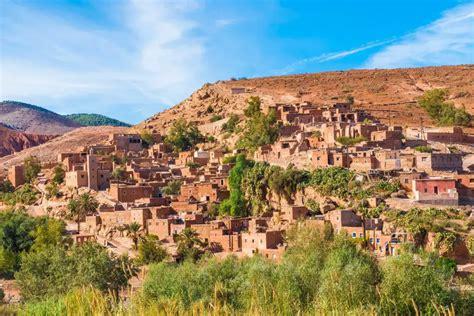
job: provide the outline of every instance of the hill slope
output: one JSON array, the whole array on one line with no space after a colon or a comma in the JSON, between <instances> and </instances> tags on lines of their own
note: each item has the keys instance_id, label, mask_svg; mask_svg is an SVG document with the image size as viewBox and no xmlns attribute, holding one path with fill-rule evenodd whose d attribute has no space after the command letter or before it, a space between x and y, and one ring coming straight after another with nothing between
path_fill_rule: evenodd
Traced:
<instances>
[{"instance_id":1,"label":"hill slope","mask_svg":"<svg viewBox=\"0 0 474 316\"><path fill-rule=\"evenodd\" d=\"M77 114L70 114L63 116L83 126L111 126L128 127L132 126L129 124L100 114L79 113Z\"/></svg>"},{"instance_id":2,"label":"hill slope","mask_svg":"<svg viewBox=\"0 0 474 316\"><path fill-rule=\"evenodd\" d=\"M474 114L474 65L427 67L422 68L359 70L342 71L237 80L219 81L213 84L206 84L181 103L146 120L138 125L137 129L145 128L165 131L176 117L182 117L189 121L194 121L210 132L218 133L218 129L214 128L215 123L210 123L210 118L214 115L225 117L232 113L241 113L245 107L245 101L249 96L256 95L262 98L264 107L279 102L297 102L308 101L318 103L330 103L344 100L349 96L354 97L356 108L367 110L370 114L384 122L406 126L415 126L420 125L422 119L425 126L434 125L424 110L416 106L416 100L427 90L435 88L447 88L451 99L458 107L464 106L469 113ZM231 88L245 88L245 93L232 93Z\"/></svg>"},{"instance_id":3,"label":"hill slope","mask_svg":"<svg viewBox=\"0 0 474 316\"><path fill-rule=\"evenodd\" d=\"M31 155L36 156L40 159L41 162L53 162L57 161L57 154L63 152L79 152L86 146L104 143L108 140L109 133L124 133L128 131L128 128L120 127L108 127L105 129L101 127L82 127L55 138L41 145L26 149L13 155L0 158L0 173L5 173L5 169L12 165L19 164L27 157Z\"/></svg>"},{"instance_id":4,"label":"hill slope","mask_svg":"<svg viewBox=\"0 0 474 316\"><path fill-rule=\"evenodd\" d=\"M58 114L38 106L14 101L4 101L0 103L0 123L19 131L31 134L52 135L58 135L63 134L81 126L81 125L73 121Z\"/></svg>"},{"instance_id":5,"label":"hill slope","mask_svg":"<svg viewBox=\"0 0 474 316\"><path fill-rule=\"evenodd\" d=\"M44 143L52 139L57 136L49 135L44 135L28 134L21 132L13 130L2 124L0 124L0 157L8 155L15 153L27 148L33 147Z\"/></svg>"}]
</instances>

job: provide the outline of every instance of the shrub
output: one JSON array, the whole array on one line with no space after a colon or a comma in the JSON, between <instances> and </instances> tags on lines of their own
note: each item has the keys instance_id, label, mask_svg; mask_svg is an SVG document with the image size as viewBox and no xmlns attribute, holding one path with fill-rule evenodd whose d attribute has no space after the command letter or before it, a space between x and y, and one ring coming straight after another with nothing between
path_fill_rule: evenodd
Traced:
<instances>
[{"instance_id":1,"label":"shrub","mask_svg":"<svg viewBox=\"0 0 474 316\"><path fill-rule=\"evenodd\" d=\"M58 185L63 183L64 182L65 174L65 170L64 170L62 165L61 164L57 164L53 170L53 177L52 179L53 183L58 184Z\"/></svg>"},{"instance_id":2,"label":"shrub","mask_svg":"<svg viewBox=\"0 0 474 316\"><path fill-rule=\"evenodd\" d=\"M236 130L237 126L240 121L239 116L235 114L232 114L227 121L227 122L222 125L222 130L225 132L230 133L234 133Z\"/></svg>"},{"instance_id":3,"label":"shrub","mask_svg":"<svg viewBox=\"0 0 474 316\"><path fill-rule=\"evenodd\" d=\"M182 183L180 180L171 180L166 186L162 188L161 192L164 194L169 195L178 195L180 192L181 187Z\"/></svg>"},{"instance_id":4,"label":"shrub","mask_svg":"<svg viewBox=\"0 0 474 316\"><path fill-rule=\"evenodd\" d=\"M451 102L446 102L447 96L447 90L443 89L434 89L425 92L423 96L419 99L418 103L422 108L426 110L430 117L437 122L437 124L445 126L459 125L462 126L469 126L471 122L472 118L471 116L464 108L460 109L456 108Z\"/></svg>"},{"instance_id":5,"label":"shrub","mask_svg":"<svg viewBox=\"0 0 474 316\"><path fill-rule=\"evenodd\" d=\"M38 158L34 156L30 156L24 159L24 173L25 181L28 183L32 182L37 176L41 170L41 166L40 162Z\"/></svg>"},{"instance_id":6,"label":"shrub","mask_svg":"<svg viewBox=\"0 0 474 316\"><path fill-rule=\"evenodd\" d=\"M221 120L223 117L220 115L216 114L212 116L210 120L211 122L215 122Z\"/></svg>"},{"instance_id":7,"label":"shrub","mask_svg":"<svg viewBox=\"0 0 474 316\"><path fill-rule=\"evenodd\" d=\"M156 236L152 235L148 235L140 240L138 247L138 254L136 262L141 265L145 265L162 262L164 260L168 257L167 251L161 246L160 240Z\"/></svg>"},{"instance_id":8,"label":"shrub","mask_svg":"<svg viewBox=\"0 0 474 316\"><path fill-rule=\"evenodd\" d=\"M351 137L342 136L342 137L335 138L337 142L344 146L353 146L357 144L368 140L364 137L363 136Z\"/></svg>"},{"instance_id":9,"label":"shrub","mask_svg":"<svg viewBox=\"0 0 474 316\"><path fill-rule=\"evenodd\" d=\"M192 149L197 144L204 141L204 137L200 132L195 124L189 123L183 119L179 119L174 121L164 141L169 144L173 147L175 151L184 151Z\"/></svg>"},{"instance_id":10,"label":"shrub","mask_svg":"<svg viewBox=\"0 0 474 316\"><path fill-rule=\"evenodd\" d=\"M416 146L414 149L419 152L424 153L430 153L434 150L429 146Z\"/></svg>"}]
</instances>

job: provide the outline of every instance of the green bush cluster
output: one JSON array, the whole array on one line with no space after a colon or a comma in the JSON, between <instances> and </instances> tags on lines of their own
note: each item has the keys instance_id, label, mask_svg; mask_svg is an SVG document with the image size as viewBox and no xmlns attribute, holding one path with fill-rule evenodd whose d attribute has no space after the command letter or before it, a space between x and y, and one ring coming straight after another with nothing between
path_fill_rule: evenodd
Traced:
<instances>
[{"instance_id":1,"label":"green bush cluster","mask_svg":"<svg viewBox=\"0 0 474 316\"><path fill-rule=\"evenodd\" d=\"M471 124L472 116L463 108L457 108L451 103L446 101L448 94L447 90L443 89L434 89L425 92L423 96L418 100L418 104L424 109L425 109L431 118L436 121L437 124L444 126L451 126L455 125L462 126L468 126Z\"/></svg>"},{"instance_id":2,"label":"green bush cluster","mask_svg":"<svg viewBox=\"0 0 474 316\"><path fill-rule=\"evenodd\" d=\"M78 123L83 126L117 126L130 127L131 125L109 117L103 115L97 114L92 114L81 113L77 114L71 114L64 116Z\"/></svg>"},{"instance_id":3,"label":"green bush cluster","mask_svg":"<svg viewBox=\"0 0 474 316\"><path fill-rule=\"evenodd\" d=\"M342 136L336 138L336 142L344 146L353 146L357 144L363 142L368 140L364 137L362 136L352 137Z\"/></svg>"},{"instance_id":4,"label":"green bush cluster","mask_svg":"<svg viewBox=\"0 0 474 316\"><path fill-rule=\"evenodd\" d=\"M177 152L190 150L194 148L197 144L204 141L205 139L195 124L187 121L183 119L179 119L174 122L165 138L165 142L173 147Z\"/></svg>"},{"instance_id":5,"label":"green bush cluster","mask_svg":"<svg viewBox=\"0 0 474 316\"><path fill-rule=\"evenodd\" d=\"M240 120L239 116L235 114L231 114L229 118L226 123L224 123L222 127L222 131L229 133L233 133L236 131L238 123L240 122Z\"/></svg>"},{"instance_id":6,"label":"green bush cluster","mask_svg":"<svg viewBox=\"0 0 474 316\"><path fill-rule=\"evenodd\" d=\"M10 206L14 206L18 204L31 205L38 200L38 196L39 192L31 185L28 183L18 188L12 192L10 187L6 183L6 192L0 192L0 201L4 202L5 204Z\"/></svg>"}]
</instances>

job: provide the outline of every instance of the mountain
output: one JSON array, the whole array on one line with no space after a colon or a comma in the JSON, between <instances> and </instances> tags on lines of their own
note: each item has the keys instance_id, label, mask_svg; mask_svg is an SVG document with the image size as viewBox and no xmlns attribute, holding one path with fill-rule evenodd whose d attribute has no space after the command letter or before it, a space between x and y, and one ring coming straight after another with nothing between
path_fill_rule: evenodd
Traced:
<instances>
[{"instance_id":1,"label":"mountain","mask_svg":"<svg viewBox=\"0 0 474 316\"><path fill-rule=\"evenodd\" d=\"M0 103L0 123L1 123L15 130L30 134L51 135L60 135L70 131L81 126L80 124L51 111L45 109L41 107L25 103L13 101L4 101Z\"/></svg>"},{"instance_id":2,"label":"mountain","mask_svg":"<svg viewBox=\"0 0 474 316\"><path fill-rule=\"evenodd\" d=\"M21 132L13 130L7 126L0 124L0 157L12 154L31 147L37 146L46 142L52 139L57 136L51 135L42 135L28 134Z\"/></svg>"},{"instance_id":3,"label":"mountain","mask_svg":"<svg viewBox=\"0 0 474 316\"><path fill-rule=\"evenodd\" d=\"M78 114L70 114L63 116L83 126L111 126L130 127L131 125L115 119L99 114L92 114L80 113Z\"/></svg>"},{"instance_id":4,"label":"mountain","mask_svg":"<svg viewBox=\"0 0 474 316\"><path fill-rule=\"evenodd\" d=\"M218 127L219 121L211 124L211 118L228 117L231 113L241 114L246 106L246 100L251 96L260 96L264 108L275 103L308 101L318 103L327 103L343 101L350 96L354 98L354 108L366 110L370 114L383 122L407 126L418 126L422 123L426 126L435 125L425 111L416 105L416 101L425 91L435 88L448 88L450 101L460 107L464 106L469 113L474 114L474 65L460 65L458 66L449 66L395 69L354 70L247 79L219 81L212 84L206 84L182 102L171 108L155 115L139 124L136 129L146 128L164 132L168 128L172 121L179 117L198 123L201 129L212 134L217 134L221 131Z\"/></svg>"}]
</instances>

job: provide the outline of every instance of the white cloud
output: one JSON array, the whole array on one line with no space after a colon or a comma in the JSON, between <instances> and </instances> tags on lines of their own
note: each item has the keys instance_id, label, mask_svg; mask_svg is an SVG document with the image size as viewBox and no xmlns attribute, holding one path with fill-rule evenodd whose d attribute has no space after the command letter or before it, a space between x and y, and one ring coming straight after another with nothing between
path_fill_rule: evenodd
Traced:
<instances>
[{"instance_id":1,"label":"white cloud","mask_svg":"<svg viewBox=\"0 0 474 316\"><path fill-rule=\"evenodd\" d=\"M326 53L311 57L299 60L287 66L278 72L281 74L288 74L296 70L301 67L314 63L321 63L334 60L340 59L363 51L376 47L388 44L394 40L386 40L388 41L371 42L357 48L349 50L337 52Z\"/></svg>"},{"instance_id":2,"label":"white cloud","mask_svg":"<svg viewBox=\"0 0 474 316\"><path fill-rule=\"evenodd\" d=\"M99 25L79 19L70 19L40 12L17 4L8 4L8 12L2 13L0 41L1 46L0 93L2 99L13 99L30 102L34 100L41 105L51 106L52 110L63 112L90 111L104 112L108 111L134 122L163 109L163 105L171 105L185 97L204 82L206 70L204 41L197 31L198 25L188 16L199 7L199 3L192 1L163 1L131 0L123 3L123 9L118 17L119 26ZM104 102L94 109L91 105L77 102L85 98L95 103ZM127 111L120 106L125 104L129 105L141 103Z\"/></svg>"},{"instance_id":3,"label":"white cloud","mask_svg":"<svg viewBox=\"0 0 474 316\"><path fill-rule=\"evenodd\" d=\"M458 6L443 13L442 17L430 24L420 28L414 32L404 37L399 41L386 47L381 51L371 56L363 67L370 68L391 68L416 66L437 65L470 63L474 63L474 3L471 3Z\"/></svg>"}]
</instances>

